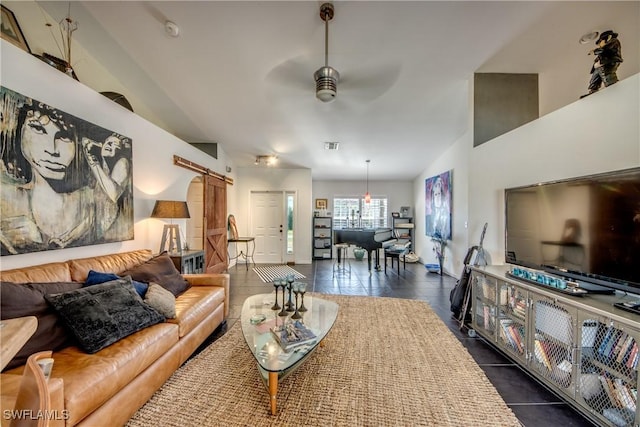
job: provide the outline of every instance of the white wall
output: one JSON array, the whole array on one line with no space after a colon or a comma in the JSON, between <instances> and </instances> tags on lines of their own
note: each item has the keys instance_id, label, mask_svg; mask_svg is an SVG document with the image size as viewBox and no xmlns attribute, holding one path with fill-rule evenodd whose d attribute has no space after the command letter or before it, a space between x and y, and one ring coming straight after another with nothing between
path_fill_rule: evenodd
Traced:
<instances>
[{"instance_id":1,"label":"white wall","mask_svg":"<svg viewBox=\"0 0 640 427\"><path fill-rule=\"evenodd\" d=\"M425 173L414 182L414 195L417 203L422 202L422 212L416 215L424 218L424 178L449 169L454 169L454 202L453 215L454 238L450 248L449 260L445 265L445 271L457 277L462 270L462 260L469 246L477 243L484 222L489 224L484 244L494 264L504 264L504 193L505 188L640 166L640 75L636 74L591 96L577 101L473 149L471 132L467 132L450 150L430 164ZM430 242L424 237L424 226L417 220L416 241L417 253L423 257ZM468 229L463 227L468 220Z\"/></svg>"},{"instance_id":2,"label":"white wall","mask_svg":"<svg viewBox=\"0 0 640 427\"><path fill-rule=\"evenodd\" d=\"M434 245L430 237L426 235L425 217L426 213L425 207L426 199L425 180L452 169L452 240L445 249L445 257L443 267L444 272L453 276L458 276L461 270L462 261L465 255L468 244L469 231L475 231L467 229L468 215L468 147L473 145L473 138L472 133L468 132L459 139L439 158L432 162L414 182L413 196L415 209L415 219L416 227L414 232L415 252L423 263L438 264L437 259L433 250Z\"/></svg>"},{"instance_id":3,"label":"white wall","mask_svg":"<svg viewBox=\"0 0 640 427\"><path fill-rule=\"evenodd\" d=\"M237 186L235 194L234 206L228 206L228 212L236 217L239 235L248 236L250 232L250 197L251 191L272 191L295 192L296 196L296 209L294 221L295 227L294 240L295 262L299 264L311 264L311 223L313 211L311 196L312 182L310 169L281 169L262 167L255 167L237 168Z\"/></svg>"},{"instance_id":4,"label":"white wall","mask_svg":"<svg viewBox=\"0 0 640 427\"><path fill-rule=\"evenodd\" d=\"M225 166L230 163L223 151L219 149L219 159L213 158L113 102L86 86L72 79L18 48L2 40L0 46L1 57L0 76L2 85L14 91L51 105L94 124L130 137L133 142L134 226L135 240L130 241L20 255L4 256L0 261L3 270L36 264L145 248L158 250L164 221L149 218L156 198L186 200L188 185L197 174L172 164L174 154L191 160L221 174L225 174ZM233 193L234 187L228 185L228 192Z\"/></svg>"}]
</instances>

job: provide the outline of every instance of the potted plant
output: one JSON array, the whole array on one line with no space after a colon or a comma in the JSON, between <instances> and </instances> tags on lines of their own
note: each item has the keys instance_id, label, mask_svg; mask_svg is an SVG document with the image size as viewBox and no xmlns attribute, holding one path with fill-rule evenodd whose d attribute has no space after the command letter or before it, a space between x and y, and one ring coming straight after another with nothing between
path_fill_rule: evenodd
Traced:
<instances>
[{"instance_id":1,"label":"potted plant","mask_svg":"<svg viewBox=\"0 0 640 427\"><path fill-rule=\"evenodd\" d=\"M443 271L443 264L445 256L445 249L447 244L447 240L436 234L431 240L435 244L433 249L436 254L438 260L439 268L439 274L442 275Z\"/></svg>"}]
</instances>

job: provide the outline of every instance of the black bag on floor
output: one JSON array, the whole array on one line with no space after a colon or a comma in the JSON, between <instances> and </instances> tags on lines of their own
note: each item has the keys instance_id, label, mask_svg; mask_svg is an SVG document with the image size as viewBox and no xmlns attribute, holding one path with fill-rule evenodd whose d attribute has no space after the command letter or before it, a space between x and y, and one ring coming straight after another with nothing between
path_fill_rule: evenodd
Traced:
<instances>
[{"instance_id":1,"label":"black bag on floor","mask_svg":"<svg viewBox=\"0 0 640 427\"><path fill-rule=\"evenodd\" d=\"M451 304L450 309L456 319L460 319L460 311L463 305L466 292L469 285L471 272L469 266L473 254L478 251L478 246L473 246L468 251L463 262L463 270L460 278L450 293L450 302Z\"/></svg>"}]
</instances>

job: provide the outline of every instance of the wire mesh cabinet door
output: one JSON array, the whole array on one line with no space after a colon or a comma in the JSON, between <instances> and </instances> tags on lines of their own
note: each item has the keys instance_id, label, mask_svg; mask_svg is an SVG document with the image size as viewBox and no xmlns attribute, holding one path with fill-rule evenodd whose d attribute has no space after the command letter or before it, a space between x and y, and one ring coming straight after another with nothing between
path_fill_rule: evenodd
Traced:
<instances>
[{"instance_id":1,"label":"wire mesh cabinet door","mask_svg":"<svg viewBox=\"0 0 640 427\"><path fill-rule=\"evenodd\" d=\"M578 351L579 363L577 371L576 392L576 402L587 410L600 424L615 426L636 426L640 421L637 408L638 369L638 341L640 337L640 331L636 328L637 322L624 323L612 320L598 314L580 309L578 315Z\"/></svg>"},{"instance_id":2,"label":"wire mesh cabinet door","mask_svg":"<svg viewBox=\"0 0 640 427\"><path fill-rule=\"evenodd\" d=\"M495 342L496 336L497 293L497 279L493 277L474 271L471 276L472 296L472 324L475 330L481 335L490 341Z\"/></svg>"},{"instance_id":3,"label":"wire mesh cabinet door","mask_svg":"<svg viewBox=\"0 0 640 427\"><path fill-rule=\"evenodd\" d=\"M498 280L497 284L498 308L497 343L500 348L522 364L526 363L528 331L528 312L528 291L522 287L504 281Z\"/></svg>"},{"instance_id":4,"label":"wire mesh cabinet door","mask_svg":"<svg viewBox=\"0 0 640 427\"><path fill-rule=\"evenodd\" d=\"M575 352L576 348L576 342L577 308L537 293L530 291L531 317L531 326L528 361L530 370L555 390L572 398L575 396L576 358Z\"/></svg>"}]
</instances>

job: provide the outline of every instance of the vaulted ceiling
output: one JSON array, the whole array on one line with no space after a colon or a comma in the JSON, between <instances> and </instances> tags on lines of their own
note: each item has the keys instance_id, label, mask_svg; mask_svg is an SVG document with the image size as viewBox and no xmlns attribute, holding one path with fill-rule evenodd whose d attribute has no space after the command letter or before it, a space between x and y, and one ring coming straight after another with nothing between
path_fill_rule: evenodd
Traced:
<instances>
[{"instance_id":1,"label":"vaulted ceiling","mask_svg":"<svg viewBox=\"0 0 640 427\"><path fill-rule=\"evenodd\" d=\"M40 10L21 23L27 37L60 37L54 32L35 31L44 25L43 10L57 22L69 13L79 22L72 61L80 81L99 91L116 91L125 95L137 113L190 143L218 143L238 167L252 167L256 155L276 154L279 158L279 167L310 168L314 179L337 180L363 179L367 159L371 159L371 180L409 180L419 175L427 165L472 128L472 96L470 92L474 72L539 73L541 115L576 101L586 90L592 58L586 55L594 44L580 45L577 40L587 31L613 29L620 33L625 62L620 69L621 78L639 72L640 9L638 2L444 1L335 1L335 17L329 23L329 64L341 73L336 101L324 104L315 98L313 72L324 64L324 24L319 15L320 1L170 1L148 2L83 1L79 2L34 2ZM172 37L164 30L167 19L179 26L179 37ZM338 151L324 150L325 141L340 142ZM24 6L9 1L2 4L24 11ZM45 41L28 40L33 49Z\"/></svg>"}]
</instances>

